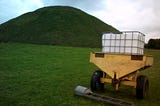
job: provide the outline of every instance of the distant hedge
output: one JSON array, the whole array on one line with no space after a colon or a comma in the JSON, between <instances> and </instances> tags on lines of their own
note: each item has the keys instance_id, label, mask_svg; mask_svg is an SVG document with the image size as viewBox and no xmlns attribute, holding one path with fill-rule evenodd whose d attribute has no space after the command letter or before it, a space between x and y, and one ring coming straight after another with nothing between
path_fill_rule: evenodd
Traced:
<instances>
[{"instance_id":1,"label":"distant hedge","mask_svg":"<svg viewBox=\"0 0 160 106\"><path fill-rule=\"evenodd\" d=\"M145 45L145 48L156 49L160 49L160 39L150 39L148 43L148 44Z\"/></svg>"}]
</instances>

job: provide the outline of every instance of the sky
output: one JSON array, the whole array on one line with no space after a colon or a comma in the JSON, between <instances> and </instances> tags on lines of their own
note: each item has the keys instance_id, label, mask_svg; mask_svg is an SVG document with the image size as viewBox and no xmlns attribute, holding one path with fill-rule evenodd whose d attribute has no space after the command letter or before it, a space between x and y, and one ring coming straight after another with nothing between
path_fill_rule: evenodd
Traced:
<instances>
[{"instance_id":1,"label":"sky","mask_svg":"<svg viewBox=\"0 0 160 106\"><path fill-rule=\"evenodd\" d=\"M71 6L80 9L85 12L98 18L104 22L111 25L121 31L139 31L145 34L146 35L145 39L146 43L150 38L155 39L159 38L160 40L160 10L160 0L0 0L0 24L1 24L11 19L21 15L27 12L30 12L36 10L36 9L48 6L55 6L59 5L64 6Z\"/></svg>"}]
</instances>

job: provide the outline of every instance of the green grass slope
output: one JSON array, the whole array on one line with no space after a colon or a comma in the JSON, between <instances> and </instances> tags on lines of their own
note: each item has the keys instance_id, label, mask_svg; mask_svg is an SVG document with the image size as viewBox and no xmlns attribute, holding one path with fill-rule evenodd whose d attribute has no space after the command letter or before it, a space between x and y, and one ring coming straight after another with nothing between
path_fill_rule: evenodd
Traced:
<instances>
[{"instance_id":1,"label":"green grass slope","mask_svg":"<svg viewBox=\"0 0 160 106\"><path fill-rule=\"evenodd\" d=\"M103 32L113 32L117 34L118 30L109 25L108 25L96 18L78 9L70 7L64 6L52 6L50 7L45 7L32 12L27 13L20 16L5 23L0 25L0 41L3 42L16 42L29 43L40 44L59 45L70 46L91 47L101 47L101 36Z\"/></svg>"},{"instance_id":2,"label":"green grass slope","mask_svg":"<svg viewBox=\"0 0 160 106\"><path fill-rule=\"evenodd\" d=\"M92 51L100 51L100 49L84 48L80 48L57 46L37 45L27 44L18 44L14 43L2 44L1 42L0 47L0 106L61 106L106 106L105 104L85 98L76 96L73 95L74 90L77 85L80 85L88 87L90 86L90 79L93 71L99 69L89 62L89 53ZM132 87L121 86L118 92L115 92L110 84L105 84L105 92L100 94L104 95L108 95L113 97L120 98L125 100L134 102L135 106L158 106L160 98L159 93L160 95L160 88L159 84L160 78L159 66L160 62L160 51L146 50L146 54L154 55L154 63L153 67L147 69L140 74L148 75L150 83L149 97L143 100L137 100L133 93Z\"/></svg>"}]
</instances>

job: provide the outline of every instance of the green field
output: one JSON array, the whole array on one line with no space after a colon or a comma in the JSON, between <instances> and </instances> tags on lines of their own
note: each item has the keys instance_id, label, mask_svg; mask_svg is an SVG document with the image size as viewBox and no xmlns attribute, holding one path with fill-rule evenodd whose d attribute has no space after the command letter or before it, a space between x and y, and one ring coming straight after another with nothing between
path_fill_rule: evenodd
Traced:
<instances>
[{"instance_id":1,"label":"green field","mask_svg":"<svg viewBox=\"0 0 160 106\"><path fill-rule=\"evenodd\" d=\"M0 106L22 106L20 105L29 106L67 106L65 105L72 106L102 106L106 104L81 97L74 96L74 88L78 85L89 87L90 79L92 72L97 69L93 64L89 63L89 53L92 51L100 51L100 49L86 48L63 47L57 46L35 45L30 44L8 43L5 44L1 43L0 46ZM158 106L160 103L160 68L160 51L150 50L146 50L145 53L148 54L152 54L154 57L154 66L141 73L149 76L150 86L150 96L143 100L137 100L135 96L132 91L132 88L128 87L122 86L118 92L115 92L109 84L105 84L105 92L101 94L110 96L120 98L125 100L134 102L135 106Z\"/></svg>"}]
</instances>

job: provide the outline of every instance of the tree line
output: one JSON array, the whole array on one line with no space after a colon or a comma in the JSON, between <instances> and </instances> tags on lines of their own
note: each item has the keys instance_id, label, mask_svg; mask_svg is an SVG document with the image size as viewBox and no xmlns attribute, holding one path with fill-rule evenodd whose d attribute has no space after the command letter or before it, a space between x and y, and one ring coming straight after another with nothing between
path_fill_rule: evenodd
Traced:
<instances>
[{"instance_id":1,"label":"tree line","mask_svg":"<svg viewBox=\"0 0 160 106\"><path fill-rule=\"evenodd\" d=\"M150 39L146 45L145 43L145 48L154 49L160 49L160 39Z\"/></svg>"}]
</instances>

